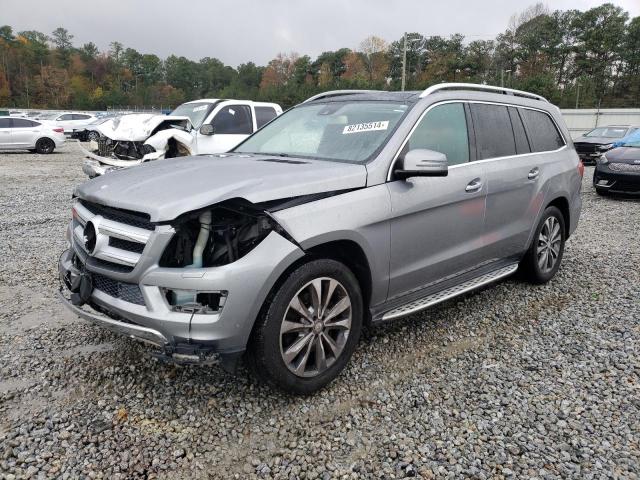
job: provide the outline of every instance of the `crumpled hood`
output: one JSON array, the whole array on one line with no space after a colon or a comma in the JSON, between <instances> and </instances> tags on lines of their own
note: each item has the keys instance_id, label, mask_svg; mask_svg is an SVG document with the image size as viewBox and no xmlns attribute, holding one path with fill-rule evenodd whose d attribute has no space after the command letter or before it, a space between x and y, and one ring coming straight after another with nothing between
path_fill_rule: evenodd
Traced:
<instances>
[{"instance_id":1,"label":"crumpled hood","mask_svg":"<svg viewBox=\"0 0 640 480\"><path fill-rule=\"evenodd\" d=\"M144 141L164 122L173 122L191 127L190 121L188 117L184 116L172 116L153 114L129 114L111 119L96 127L95 129L105 136L113 140L128 141Z\"/></svg>"},{"instance_id":2,"label":"crumpled hood","mask_svg":"<svg viewBox=\"0 0 640 480\"><path fill-rule=\"evenodd\" d=\"M89 181L77 187L74 194L83 199L96 203L149 214L153 222L172 220L182 214L232 198L242 198L255 203L320 193L364 187L367 179L366 166L326 161L239 154L221 154L165 159L147 163L132 168L115 171Z\"/></svg>"}]
</instances>

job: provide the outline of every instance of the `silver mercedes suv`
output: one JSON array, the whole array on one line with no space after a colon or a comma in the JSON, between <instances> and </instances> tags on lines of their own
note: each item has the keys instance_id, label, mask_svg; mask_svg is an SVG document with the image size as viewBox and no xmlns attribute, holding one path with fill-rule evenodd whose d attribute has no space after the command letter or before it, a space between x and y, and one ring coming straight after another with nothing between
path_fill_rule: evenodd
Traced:
<instances>
[{"instance_id":1,"label":"silver mercedes suv","mask_svg":"<svg viewBox=\"0 0 640 480\"><path fill-rule=\"evenodd\" d=\"M576 228L581 210L580 188L583 169L558 109L540 96L521 91L471 84L438 84L422 92L334 91L314 96L269 123L227 154L161 160L92 180L76 187L68 232L69 248L60 256L61 299L77 315L122 334L152 344L158 356L180 363L219 363L232 371L243 356L259 378L293 393L311 393L332 381L348 363L364 326L397 319L520 271L533 283L545 283L555 275L561 263L565 242Z\"/></svg>"}]
</instances>

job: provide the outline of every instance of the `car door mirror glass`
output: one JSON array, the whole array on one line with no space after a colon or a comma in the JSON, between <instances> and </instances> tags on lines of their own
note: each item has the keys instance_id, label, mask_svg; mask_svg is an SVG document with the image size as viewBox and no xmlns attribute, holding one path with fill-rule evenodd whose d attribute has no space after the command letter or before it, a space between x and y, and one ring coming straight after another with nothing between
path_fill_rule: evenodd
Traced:
<instances>
[{"instance_id":1,"label":"car door mirror glass","mask_svg":"<svg viewBox=\"0 0 640 480\"><path fill-rule=\"evenodd\" d=\"M199 130L200 134L209 136L214 134L215 132L215 127L211 124L205 124L201 126Z\"/></svg>"},{"instance_id":2,"label":"car door mirror glass","mask_svg":"<svg viewBox=\"0 0 640 480\"><path fill-rule=\"evenodd\" d=\"M402 164L402 168L396 169L395 173L397 178L405 179L418 176L448 176L448 164L446 155L440 152L426 149L414 149L405 154Z\"/></svg>"}]
</instances>

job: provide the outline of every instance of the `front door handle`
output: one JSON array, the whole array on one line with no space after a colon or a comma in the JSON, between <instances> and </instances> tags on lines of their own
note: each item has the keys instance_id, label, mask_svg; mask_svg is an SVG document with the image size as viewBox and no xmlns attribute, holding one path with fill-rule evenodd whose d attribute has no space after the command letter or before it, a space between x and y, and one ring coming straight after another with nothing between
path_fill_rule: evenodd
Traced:
<instances>
[{"instance_id":1,"label":"front door handle","mask_svg":"<svg viewBox=\"0 0 640 480\"><path fill-rule=\"evenodd\" d=\"M528 179L531 180L535 180L539 175L539 168L537 167L535 167L529 171L528 175Z\"/></svg>"},{"instance_id":2,"label":"front door handle","mask_svg":"<svg viewBox=\"0 0 640 480\"><path fill-rule=\"evenodd\" d=\"M481 189L483 184L480 178L476 178L469 182L465 189L466 192L475 192Z\"/></svg>"}]
</instances>

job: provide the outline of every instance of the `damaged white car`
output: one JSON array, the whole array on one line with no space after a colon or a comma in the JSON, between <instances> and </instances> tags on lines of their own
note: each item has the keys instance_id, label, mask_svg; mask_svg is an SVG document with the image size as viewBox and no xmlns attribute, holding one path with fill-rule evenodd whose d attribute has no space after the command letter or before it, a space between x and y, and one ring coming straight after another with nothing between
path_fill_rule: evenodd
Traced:
<instances>
[{"instance_id":1,"label":"damaged white car","mask_svg":"<svg viewBox=\"0 0 640 480\"><path fill-rule=\"evenodd\" d=\"M202 99L185 103L176 108L170 115L140 114L130 114L111 119L96 128L100 135L97 142L91 142L89 149L79 146L87 156L83 165L83 172L92 178L113 170L130 167L149 161L165 158L227 152L264 125L282 113L282 109L278 104L239 100Z\"/></svg>"}]
</instances>

